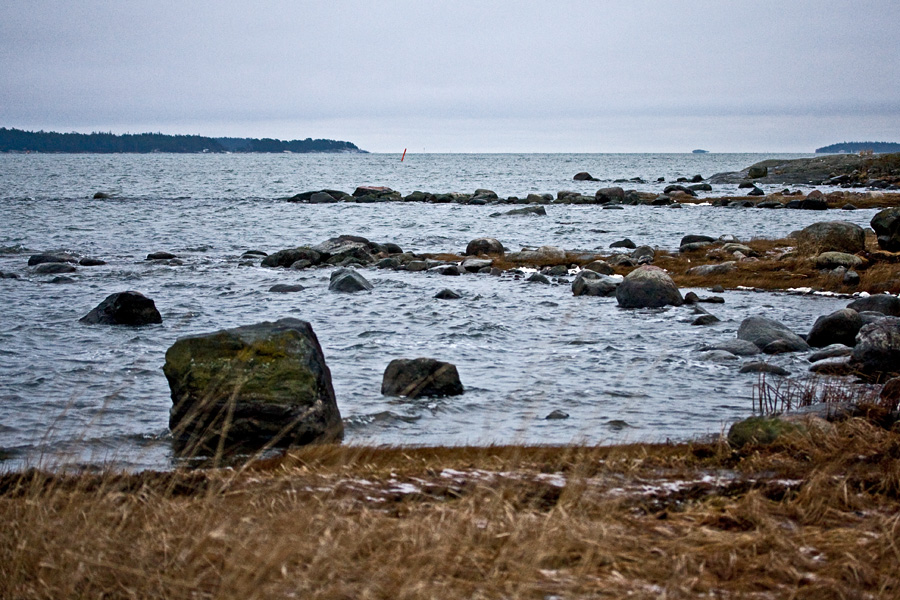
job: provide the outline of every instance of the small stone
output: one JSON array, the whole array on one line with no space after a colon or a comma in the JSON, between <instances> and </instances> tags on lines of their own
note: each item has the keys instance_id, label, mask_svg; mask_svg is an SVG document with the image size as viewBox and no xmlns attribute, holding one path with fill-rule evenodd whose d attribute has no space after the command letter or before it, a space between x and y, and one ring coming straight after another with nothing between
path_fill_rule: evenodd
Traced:
<instances>
[{"instance_id":1,"label":"small stone","mask_svg":"<svg viewBox=\"0 0 900 600\"><path fill-rule=\"evenodd\" d=\"M162 252L157 252L151 253L147 255L146 260L165 260L174 259L178 257L176 255L168 252L160 251Z\"/></svg>"},{"instance_id":2,"label":"small stone","mask_svg":"<svg viewBox=\"0 0 900 600\"><path fill-rule=\"evenodd\" d=\"M297 284L276 284L269 288L269 292L276 293L290 293L302 291L304 289L304 286Z\"/></svg>"},{"instance_id":3,"label":"small stone","mask_svg":"<svg viewBox=\"0 0 900 600\"><path fill-rule=\"evenodd\" d=\"M548 414L545 418L545 420L557 420L568 419L570 415L562 410L557 409Z\"/></svg>"},{"instance_id":4,"label":"small stone","mask_svg":"<svg viewBox=\"0 0 900 600\"><path fill-rule=\"evenodd\" d=\"M436 294L433 298L440 299L457 299L461 298L460 294L452 290L445 288Z\"/></svg>"},{"instance_id":5,"label":"small stone","mask_svg":"<svg viewBox=\"0 0 900 600\"><path fill-rule=\"evenodd\" d=\"M781 367L766 362L758 361L753 361L743 364L739 371L741 373L769 373L784 376L788 375L790 373Z\"/></svg>"}]
</instances>

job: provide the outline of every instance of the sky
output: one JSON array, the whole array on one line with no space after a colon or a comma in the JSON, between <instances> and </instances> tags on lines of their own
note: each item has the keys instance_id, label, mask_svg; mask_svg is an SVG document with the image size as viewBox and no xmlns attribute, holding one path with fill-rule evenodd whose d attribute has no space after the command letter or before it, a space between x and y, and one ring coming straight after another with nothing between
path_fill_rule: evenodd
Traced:
<instances>
[{"instance_id":1,"label":"sky","mask_svg":"<svg viewBox=\"0 0 900 600\"><path fill-rule=\"evenodd\" d=\"M900 141L900 2L893 0L617 1L331 1L5 0L0 4L0 126L32 130L129 133L152 132L289 139L320 138L346 140L372 152L580 152L688 152L698 147L716 152L807 152L838 141Z\"/></svg>"}]
</instances>

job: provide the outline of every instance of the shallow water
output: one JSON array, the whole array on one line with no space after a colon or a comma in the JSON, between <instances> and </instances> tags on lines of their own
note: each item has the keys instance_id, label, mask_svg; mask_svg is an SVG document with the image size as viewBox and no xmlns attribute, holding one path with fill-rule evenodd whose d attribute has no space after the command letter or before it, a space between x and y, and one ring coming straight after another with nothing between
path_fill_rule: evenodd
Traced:
<instances>
[{"instance_id":1,"label":"shallow water","mask_svg":"<svg viewBox=\"0 0 900 600\"><path fill-rule=\"evenodd\" d=\"M720 431L728 422L749 413L756 375L736 373L742 361L704 362L696 350L702 344L733 337L741 319L755 314L776 318L802 334L818 316L845 306L847 299L740 291L724 293L725 305L703 305L723 321L711 327L692 327L693 309L620 310L613 299L573 297L568 284L546 286L508 277L460 276L364 270L374 291L344 296L327 291L329 269L292 272L243 265L239 257L247 249L273 250L316 243L338 234L355 234L417 252L462 251L469 239L494 236L510 247L552 245L568 249L604 250L622 237L672 250L686 233L774 238L817 221L840 218L866 226L875 211L851 211L835 215L806 211L733 210L699 206L678 210L637 206L614 212L594 206L547 206L547 217L489 217L498 207L391 203L314 205L287 204L276 198L323 187L351 190L361 184L387 185L399 190L470 191L484 186L504 195L572 189L571 173L586 169L599 177L668 177L739 169L768 155L458 155L408 156L402 168L395 157L380 155L115 155L0 155L0 271L19 273L21 280L0 279L0 400L5 408L0 425L0 446L12 467L66 455L82 463L110 461L137 468L165 468L173 464L166 430L170 395L161 369L166 349L180 336L291 316L310 321L324 349L350 444L592 443L676 439ZM390 359L426 355L455 363L467 392L460 397L411 401L380 396L381 376ZM77 320L112 292L134 289L154 298L164 324L134 329L83 325ZM30 253L63 250L107 260L106 266L79 268L69 284L53 284L26 266ZM185 261L182 267L144 261L149 251L171 250ZM806 371L805 354L773 358L799 376ZM268 293L274 283L300 283L307 288L296 294ZM462 294L460 301L440 301L432 297L447 286ZM89 200L96 190L113 192L121 199ZM569 413L568 420L544 420L555 408Z\"/></svg>"}]
</instances>

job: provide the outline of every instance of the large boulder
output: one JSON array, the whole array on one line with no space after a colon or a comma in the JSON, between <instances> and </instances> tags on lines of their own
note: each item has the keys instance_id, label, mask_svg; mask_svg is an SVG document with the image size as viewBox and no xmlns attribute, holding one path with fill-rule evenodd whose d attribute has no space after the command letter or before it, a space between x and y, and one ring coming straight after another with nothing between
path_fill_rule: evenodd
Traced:
<instances>
[{"instance_id":1,"label":"large boulder","mask_svg":"<svg viewBox=\"0 0 900 600\"><path fill-rule=\"evenodd\" d=\"M469 242L466 249L465 254L470 256L479 255L500 255L504 254L504 248L501 242L493 238L479 238Z\"/></svg>"},{"instance_id":2,"label":"large boulder","mask_svg":"<svg viewBox=\"0 0 900 600\"><path fill-rule=\"evenodd\" d=\"M878 212L869 222L876 234L879 246L884 250L892 252L900 252L900 207L893 207Z\"/></svg>"},{"instance_id":3,"label":"large boulder","mask_svg":"<svg viewBox=\"0 0 900 600\"><path fill-rule=\"evenodd\" d=\"M391 361L384 372L381 393L390 396L403 396L409 398L414 398L422 396L446 396L459 395L464 392L457 369L453 364L429 358L419 358L415 359L396 359Z\"/></svg>"},{"instance_id":4,"label":"large boulder","mask_svg":"<svg viewBox=\"0 0 900 600\"><path fill-rule=\"evenodd\" d=\"M616 289L616 298L620 307L625 308L655 308L670 305L681 306L684 300L677 286L668 274L662 268L646 265L633 270Z\"/></svg>"},{"instance_id":5,"label":"large boulder","mask_svg":"<svg viewBox=\"0 0 900 600\"><path fill-rule=\"evenodd\" d=\"M330 276L329 290L334 292L351 293L362 291L373 290L372 284L356 271L349 268L337 268Z\"/></svg>"},{"instance_id":6,"label":"large boulder","mask_svg":"<svg viewBox=\"0 0 900 600\"><path fill-rule=\"evenodd\" d=\"M839 252L853 254L865 250L865 232L860 226L846 221L832 221L815 223L806 227L795 235L799 243L800 250L808 253Z\"/></svg>"},{"instance_id":7,"label":"large boulder","mask_svg":"<svg viewBox=\"0 0 900 600\"><path fill-rule=\"evenodd\" d=\"M309 323L293 318L284 319L180 338L168 349L163 370L170 386L173 405L169 421L178 453L188 455L208 453L221 446L227 450L339 441L343 434L343 426L335 398L331 377L318 341Z\"/></svg>"},{"instance_id":8,"label":"large boulder","mask_svg":"<svg viewBox=\"0 0 900 600\"><path fill-rule=\"evenodd\" d=\"M860 313L868 311L881 313L888 316L900 317L900 298L889 294L877 294L858 299L848 304L847 308L853 309Z\"/></svg>"},{"instance_id":9,"label":"large boulder","mask_svg":"<svg viewBox=\"0 0 900 600\"><path fill-rule=\"evenodd\" d=\"M741 322L736 338L752 342L761 350L768 353L783 352L805 351L809 349L809 345L801 338L781 323L772 319L761 317L750 317Z\"/></svg>"},{"instance_id":10,"label":"large boulder","mask_svg":"<svg viewBox=\"0 0 900 600\"><path fill-rule=\"evenodd\" d=\"M832 344L842 344L846 346L854 346L856 342L856 336L863 324L861 317L855 309L844 308L827 315L819 317L815 322L806 339L809 346L817 348L823 348Z\"/></svg>"},{"instance_id":11,"label":"large boulder","mask_svg":"<svg viewBox=\"0 0 900 600\"><path fill-rule=\"evenodd\" d=\"M87 314L81 318L80 322L91 324L100 324L138 326L161 323L162 319L153 300L136 291L125 291L110 295Z\"/></svg>"},{"instance_id":12,"label":"large boulder","mask_svg":"<svg viewBox=\"0 0 900 600\"><path fill-rule=\"evenodd\" d=\"M851 358L851 363L860 374L867 379L875 381L885 381L900 374L900 318L894 317L886 317L862 327L857 335L856 342Z\"/></svg>"}]
</instances>

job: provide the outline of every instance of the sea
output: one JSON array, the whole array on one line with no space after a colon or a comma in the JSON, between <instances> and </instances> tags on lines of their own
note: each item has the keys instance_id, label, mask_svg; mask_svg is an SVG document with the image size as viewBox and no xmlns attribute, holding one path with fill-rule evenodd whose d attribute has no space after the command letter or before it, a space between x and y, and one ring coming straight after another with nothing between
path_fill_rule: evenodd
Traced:
<instances>
[{"instance_id":1,"label":"sea","mask_svg":"<svg viewBox=\"0 0 900 600\"><path fill-rule=\"evenodd\" d=\"M804 334L818 317L847 305L847 298L788 292L726 291L724 304L706 306L722 321L697 328L691 307L624 310L611 298L574 297L567 281L544 285L509 276L435 274L363 269L374 289L363 294L329 293L329 268L295 271L266 268L240 257L247 249L272 252L348 234L400 245L406 252L462 252L471 239L494 236L511 249L547 245L606 253L620 239L674 251L685 234L777 239L814 222L834 218L867 226L875 210L843 211L838 215L792 210L727 209L701 205L676 210L642 205L602 211L599 206L548 205L546 216L490 216L510 207L412 203L306 205L286 202L283 198L308 190L387 186L402 193L492 190L502 197L573 190L588 194L611 185L656 192L677 178L739 170L767 158L801 158L809 155L754 154L407 154L402 162L399 154L184 154L117 155L0 154L0 271L19 277L0 279L0 471L39 466L114 467L131 470L176 468L167 427L171 398L162 370L165 352L179 337L286 317L309 320L324 350L345 427L345 444L387 446L665 442L718 434L753 411L758 375L738 373L743 360L711 361L701 347L733 337L742 319L755 315L773 318ZM466 391L462 396L411 400L380 395L384 367L395 358L431 357L456 364ZM154 299L164 323L136 328L82 324L78 320L111 293L134 289ZM26 266L30 254L62 251L106 261L106 265L80 268L61 283ZM795 353L771 358L798 378L807 376L807 356ZM174 252L183 265L146 261L148 252ZM306 289L289 295L267 291L277 283L301 284ZM433 298L446 287L463 296L453 302ZM721 185L706 195L737 195L737 186ZM572 181L574 173L588 171L600 182ZM569 414L567 419L545 419L556 410Z\"/></svg>"}]
</instances>

